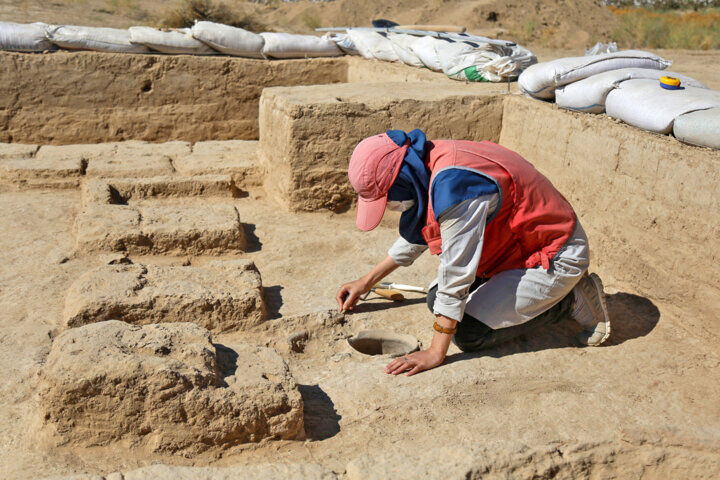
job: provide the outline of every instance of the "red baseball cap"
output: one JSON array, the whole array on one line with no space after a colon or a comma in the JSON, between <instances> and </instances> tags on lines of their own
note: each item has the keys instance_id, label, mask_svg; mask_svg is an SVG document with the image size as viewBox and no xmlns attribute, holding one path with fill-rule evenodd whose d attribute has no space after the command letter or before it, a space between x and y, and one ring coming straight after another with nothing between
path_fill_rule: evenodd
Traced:
<instances>
[{"instance_id":1,"label":"red baseball cap","mask_svg":"<svg viewBox=\"0 0 720 480\"><path fill-rule=\"evenodd\" d=\"M401 147L396 144L386 133L366 138L357 145L351 157L348 172L350 182L359 196L357 207L356 224L362 231L369 231L377 227L383 216L387 201L387 194L398 175L406 152L409 147L409 143Z\"/></svg>"}]
</instances>

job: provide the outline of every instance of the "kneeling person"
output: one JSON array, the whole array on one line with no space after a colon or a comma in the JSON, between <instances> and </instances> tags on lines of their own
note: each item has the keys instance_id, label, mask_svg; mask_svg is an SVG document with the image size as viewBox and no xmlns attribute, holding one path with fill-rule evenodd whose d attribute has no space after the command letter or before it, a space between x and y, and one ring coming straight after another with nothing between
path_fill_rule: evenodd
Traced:
<instances>
[{"instance_id":1,"label":"kneeling person","mask_svg":"<svg viewBox=\"0 0 720 480\"><path fill-rule=\"evenodd\" d=\"M587 273L589 262L588 240L571 206L546 178L518 154L491 142L439 140L428 141L422 131L391 131L364 139L354 150L349 167L350 182L359 195L356 224L361 230L370 231L379 224L386 208L402 212L399 225L400 237L390 249L387 257L363 277L340 287L336 298L341 309L351 309L372 286L400 266L409 266L426 250L439 257L438 278L428 294L428 306L436 316L435 333L430 348L395 360L386 367L386 372L394 374L405 372L409 375L438 366L443 362L452 337L461 350L472 351L488 348L569 315L585 328L578 338L586 345L599 345L609 338L610 327L601 280L597 275Z\"/></svg>"}]
</instances>

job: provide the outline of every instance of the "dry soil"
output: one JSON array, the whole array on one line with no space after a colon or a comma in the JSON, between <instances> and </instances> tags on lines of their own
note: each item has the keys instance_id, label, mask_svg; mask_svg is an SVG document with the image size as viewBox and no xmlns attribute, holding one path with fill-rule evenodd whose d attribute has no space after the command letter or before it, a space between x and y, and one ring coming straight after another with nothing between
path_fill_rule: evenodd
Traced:
<instances>
[{"instance_id":1,"label":"dry soil","mask_svg":"<svg viewBox=\"0 0 720 480\"><path fill-rule=\"evenodd\" d=\"M482 354L462 354L453 346L445 366L413 377L388 377L382 370L388 356L366 356L351 349L346 339L364 329L388 329L413 335L426 347L432 337L431 320L422 296L410 294L401 304L372 296L345 318L324 313L334 308L334 293L339 285L368 271L397 237L397 217L389 214L374 232L357 232L352 212L287 212L253 180L244 185L242 195L202 196L202 189L189 188L170 198L154 198L152 182L144 179L126 205L104 205L175 212L235 211L245 235L242 249L220 248L211 255L145 248L129 255L135 264L178 268L209 267L213 261L252 259L262 277L265 318L248 329L213 333L213 344L273 347L283 359L302 399L305 440L267 440L257 443L228 442L223 449L192 450L184 456L138 448L111 441L99 446L53 446L37 440L41 411L63 415L61 405L37 394L48 386L54 340L66 338L65 312L69 290L90 271L108 265L107 253L78 249L77 220L90 197L76 186L83 181L83 162L62 163L68 160L51 148L46 155L57 168L39 167L33 179L64 175L71 180L60 186L45 184L0 187L0 366L0 466L6 479L24 479L87 473L101 475L122 471L125 479L205 477L209 478L407 478L719 478L720 462L720 357L717 346L692 325L717 325L717 317L690 318L718 310L718 303L706 305L700 292L717 292L716 286L698 284L692 310L672 297L645 295L634 284L615 277L638 278L646 271L630 262L626 272L605 276L614 337L602 348L580 348L573 339L579 327L569 320ZM665 52L676 61L675 69L720 89L716 52ZM436 274L437 260L426 255L412 267L394 273L392 280L425 286ZM19 158L20 165L43 148L14 146L0 153ZM650 233L643 239L648 252L661 251L666 241ZM598 251L613 251L600 229L589 239ZM202 155L177 169L195 175L208 158ZM248 164L221 172L240 183ZM562 56L570 51L538 50L541 59ZM422 19L425 10L409 8L406 21ZM197 471L149 465L157 463L201 467ZM338 6L302 4L294 8L332 10ZM715 276L713 251L703 267ZM592 120L577 120L590 129L601 124ZM92 363L98 358L88 353L77 359ZM669 142L648 134L647 142ZM572 189L572 179L557 180ZM593 194L601 199L605 192L598 187Z\"/></svg>"}]
</instances>

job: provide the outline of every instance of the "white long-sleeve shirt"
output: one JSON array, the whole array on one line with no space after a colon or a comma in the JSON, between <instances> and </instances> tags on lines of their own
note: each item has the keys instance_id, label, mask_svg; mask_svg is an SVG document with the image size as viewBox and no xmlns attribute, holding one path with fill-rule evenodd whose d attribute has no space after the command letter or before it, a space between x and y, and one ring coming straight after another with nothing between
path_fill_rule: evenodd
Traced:
<instances>
[{"instance_id":1,"label":"white long-sleeve shirt","mask_svg":"<svg viewBox=\"0 0 720 480\"><path fill-rule=\"evenodd\" d=\"M438 288L433 312L458 321L462 320L470 287L475 280L482 250L485 228L488 218L494 214L499 206L500 200L499 194L496 193L467 200L447 209L437 220L440 225L442 242L442 252L439 256L440 264L438 271ZM410 266L428 247L424 245L414 245L400 237L389 250L388 254L398 266Z\"/></svg>"}]
</instances>

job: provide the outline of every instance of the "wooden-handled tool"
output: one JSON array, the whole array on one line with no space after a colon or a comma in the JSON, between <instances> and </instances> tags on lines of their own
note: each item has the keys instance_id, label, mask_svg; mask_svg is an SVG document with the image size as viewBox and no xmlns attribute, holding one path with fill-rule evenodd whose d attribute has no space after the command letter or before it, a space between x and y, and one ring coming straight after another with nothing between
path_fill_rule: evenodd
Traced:
<instances>
[{"instance_id":1,"label":"wooden-handled tool","mask_svg":"<svg viewBox=\"0 0 720 480\"><path fill-rule=\"evenodd\" d=\"M402 30L416 30L427 31L442 32L463 33L467 30L464 26L456 25L399 25L394 27L395 29Z\"/></svg>"},{"instance_id":2,"label":"wooden-handled tool","mask_svg":"<svg viewBox=\"0 0 720 480\"><path fill-rule=\"evenodd\" d=\"M370 291L374 291L376 294L393 301L403 301L405 297L403 294L396 290L387 289L379 288L374 288Z\"/></svg>"}]
</instances>

